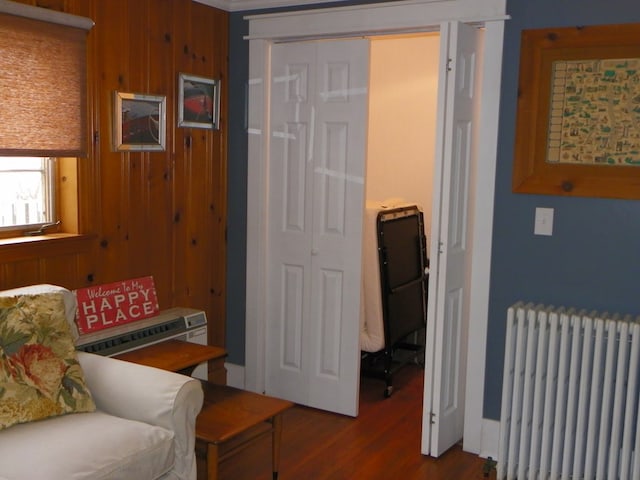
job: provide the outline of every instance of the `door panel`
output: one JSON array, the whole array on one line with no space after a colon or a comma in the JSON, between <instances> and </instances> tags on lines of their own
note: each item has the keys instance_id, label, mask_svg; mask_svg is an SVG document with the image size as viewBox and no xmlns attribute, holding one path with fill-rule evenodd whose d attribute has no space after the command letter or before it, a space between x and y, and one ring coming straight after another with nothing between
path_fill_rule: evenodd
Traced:
<instances>
[{"instance_id":1,"label":"door panel","mask_svg":"<svg viewBox=\"0 0 640 480\"><path fill-rule=\"evenodd\" d=\"M359 364L359 326L360 256L364 185L368 76L368 40L344 40L273 45L272 53L272 79L269 219L284 218L285 222L271 222L269 226L268 301L266 344L266 390L269 394L290 399L298 403L350 415L357 415ZM290 272L287 281L278 278L280 271ZM300 359L300 363L284 363L283 358Z\"/></svg>"},{"instance_id":2,"label":"door panel","mask_svg":"<svg viewBox=\"0 0 640 480\"><path fill-rule=\"evenodd\" d=\"M444 118L438 153L441 157L441 168L437 170L435 180L439 184L436 190L442 192L440 199L434 198L433 222L437 224L436 272L436 281L431 285L426 347L429 356L425 370L425 414L423 420L423 452L437 457L462 438L464 423L464 399L466 336L468 317L468 269L471 253L468 247L469 175L471 163L475 161L474 127L475 99L479 88L477 74L479 67L477 50L481 41L481 32L476 28L456 22L443 24L441 31L442 51L450 70L446 75L438 102L445 102L440 109Z\"/></svg>"},{"instance_id":3,"label":"door panel","mask_svg":"<svg viewBox=\"0 0 640 480\"><path fill-rule=\"evenodd\" d=\"M300 372L302 367L301 356L301 337L302 327L301 323L302 317L303 293L302 288L304 284L303 278L304 270L300 266L284 265L282 269L283 286L280 288L283 294L282 309L284 313L283 320L282 356L280 360L281 364L281 368L285 368L294 372Z\"/></svg>"},{"instance_id":4,"label":"door panel","mask_svg":"<svg viewBox=\"0 0 640 480\"><path fill-rule=\"evenodd\" d=\"M310 119L313 105L309 100L309 90L314 88L314 67L309 61L313 52L310 44L294 44L287 50L289 60L274 67L274 75L271 85L273 98L278 100L272 102L271 149L269 169L269 224L268 241L273 247L269 249L267 305L265 382L268 392L276 386L275 390L295 402L304 402L305 390L299 388L305 384L303 345L304 326L303 321L309 306L306 299L309 282L309 244L311 240L311 183L309 179L311 168L307 162L311 133ZM278 51L274 48L274 63L278 58Z\"/></svg>"}]
</instances>

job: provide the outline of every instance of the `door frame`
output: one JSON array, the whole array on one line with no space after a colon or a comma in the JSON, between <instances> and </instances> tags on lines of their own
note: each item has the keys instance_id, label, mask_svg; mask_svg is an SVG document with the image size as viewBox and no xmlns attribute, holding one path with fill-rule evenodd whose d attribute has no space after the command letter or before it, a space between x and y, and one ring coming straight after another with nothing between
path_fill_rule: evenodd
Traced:
<instances>
[{"instance_id":1,"label":"door frame","mask_svg":"<svg viewBox=\"0 0 640 480\"><path fill-rule=\"evenodd\" d=\"M246 324L245 388L255 391L264 391L266 272L268 248L267 236L269 136L264 134L270 131L269 118L270 52L272 43L281 41L399 33L438 31L442 22L455 21L476 24L485 28L484 59L479 134L483 141L480 147L475 185L469 186L476 214L471 240L472 248L470 299L469 338L480 339L467 345L467 364L464 443L464 450L476 453L497 451L497 439L483 427L483 406L494 199L498 120L504 27L506 16L506 0L409 0L409 1L246 16L249 23L249 34L245 37L249 42L248 129Z\"/></svg>"}]
</instances>

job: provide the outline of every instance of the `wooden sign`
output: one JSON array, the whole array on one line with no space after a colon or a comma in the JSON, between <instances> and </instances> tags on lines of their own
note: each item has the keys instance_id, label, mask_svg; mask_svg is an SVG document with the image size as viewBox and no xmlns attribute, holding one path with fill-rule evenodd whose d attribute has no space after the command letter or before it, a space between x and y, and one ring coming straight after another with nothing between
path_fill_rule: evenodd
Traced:
<instances>
[{"instance_id":1,"label":"wooden sign","mask_svg":"<svg viewBox=\"0 0 640 480\"><path fill-rule=\"evenodd\" d=\"M78 304L76 323L80 334L86 334L150 317L158 313L159 309L158 301L152 276L145 277L79 289L75 291Z\"/></svg>"}]
</instances>

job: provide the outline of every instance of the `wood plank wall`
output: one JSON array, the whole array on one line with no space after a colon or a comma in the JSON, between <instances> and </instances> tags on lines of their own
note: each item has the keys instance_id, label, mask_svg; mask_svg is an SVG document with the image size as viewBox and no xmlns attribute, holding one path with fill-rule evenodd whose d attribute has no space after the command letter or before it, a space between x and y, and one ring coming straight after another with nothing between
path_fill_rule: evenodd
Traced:
<instances>
[{"instance_id":1,"label":"wood plank wall","mask_svg":"<svg viewBox=\"0 0 640 480\"><path fill-rule=\"evenodd\" d=\"M78 231L85 235L40 242L28 241L17 244L3 241L0 247L0 290L35 283L51 283L63 285L71 289L149 275L154 277L161 309L179 305L205 310L209 318L209 344L225 346L225 290L227 163L226 127L227 96L228 16L226 12L188 0L18 0L24 3L90 17L96 24L88 35L89 129L92 135L89 158L78 160ZM112 97L115 90L126 92L167 95L166 152L112 152L111 133ZM221 110L219 131L177 127L178 76L180 72L221 79Z\"/></svg>"}]
</instances>

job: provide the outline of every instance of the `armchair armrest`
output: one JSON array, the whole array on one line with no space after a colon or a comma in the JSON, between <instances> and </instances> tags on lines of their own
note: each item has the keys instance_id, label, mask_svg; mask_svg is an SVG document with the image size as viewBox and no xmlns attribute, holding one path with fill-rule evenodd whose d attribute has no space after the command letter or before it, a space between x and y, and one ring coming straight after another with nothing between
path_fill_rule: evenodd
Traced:
<instances>
[{"instance_id":1,"label":"armchair armrest","mask_svg":"<svg viewBox=\"0 0 640 480\"><path fill-rule=\"evenodd\" d=\"M79 360L84 372L85 380L99 410L120 417L160 426L174 432L175 453L176 463L174 470L180 475L178 478L190 478L195 471L195 420L202 407L203 401L203 392L199 380L179 374L98 355L77 351Z\"/></svg>"}]
</instances>

